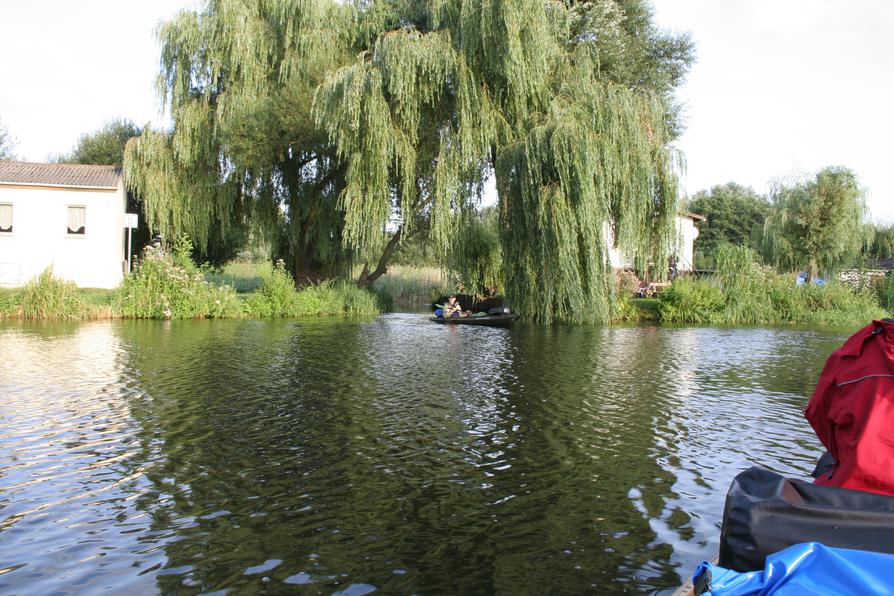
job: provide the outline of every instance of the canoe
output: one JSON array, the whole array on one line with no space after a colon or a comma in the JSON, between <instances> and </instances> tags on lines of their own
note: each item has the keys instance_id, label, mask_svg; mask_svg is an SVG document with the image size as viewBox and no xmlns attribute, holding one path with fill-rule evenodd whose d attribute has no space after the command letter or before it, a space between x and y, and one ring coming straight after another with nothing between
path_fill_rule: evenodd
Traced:
<instances>
[{"instance_id":1,"label":"canoe","mask_svg":"<svg viewBox=\"0 0 894 596\"><path fill-rule=\"evenodd\" d=\"M459 325L472 325L496 327L509 327L520 315L516 313L506 314L482 316L478 317L473 316L465 317L452 317L448 318L438 317L430 317L431 321L442 324Z\"/></svg>"}]
</instances>

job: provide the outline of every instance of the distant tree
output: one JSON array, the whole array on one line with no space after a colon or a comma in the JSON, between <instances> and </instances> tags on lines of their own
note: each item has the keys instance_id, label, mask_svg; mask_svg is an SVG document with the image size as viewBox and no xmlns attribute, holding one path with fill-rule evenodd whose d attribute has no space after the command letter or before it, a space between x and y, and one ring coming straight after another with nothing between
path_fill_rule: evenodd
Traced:
<instances>
[{"instance_id":1,"label":"distant tree","mask_svg":"<svg viewBox=\"0 0 894 596\"><path fill-rule=\"evenodd\" d=\"M16 144L16 140L5 126L4 126L0 120L0 159L5 160L10 160L15 159L14 151Z\"/></svg>"},{"instance_id":2,"label":"distant tree","mask_svg":"<svg viewBox=\"0 0 894 596\"><path fill-rule=\"evenodd\" d=\"M725 184L713 186L710 190L699 191L690 199L689 208L692 212L706 216L707 220L698 224L699 232L697 247L700 253L712 254L720 244L745 245L755 249L759 248L759 234L754 234L762 229L765 220L770 210L770 204L767 198L759 194L749 187L744 187L732 181Z\"/></svg>"},{"instance_id":3,"label":"distant tree","mask_svg":"<svg viewBox=\"0 0 894 596\"><path fill-rule=\"evenodd\" d=\"M130 138L137 137L142 133L141 129L128 119L116 119L106 123L99 130L81 135L71 153L56 157L55 161L66 163L108 165L122 165L125 145Z\"/></svg>"},{"instance_id":4,"label":"distant tree","mask_svg":"<svg viewBox=\"0 0 894 596\"><path fill-rule=\"evenodd\" d=\"M772 211L765 221L763 247L765 256L778 267L789 269L806 267L809 282L819 270L838 267L859 256L862 249L872 242L872 227L867 223L868 213L863 192L853 171L840 165L821 169L812 180L778 185L772 192Z\"/></svg>"},{"instance_id":5,"label":"distant tree","mask_svg":"<svg viewBox=\"0 0 894 596\"><path fill-rule=\"evenodd\" d=\"M867 258L874 259L889 259L894 258L894 224L889 224L885 225L873 224L873 240L871 244L864 253Z\"/></svg>"}]
</instances>

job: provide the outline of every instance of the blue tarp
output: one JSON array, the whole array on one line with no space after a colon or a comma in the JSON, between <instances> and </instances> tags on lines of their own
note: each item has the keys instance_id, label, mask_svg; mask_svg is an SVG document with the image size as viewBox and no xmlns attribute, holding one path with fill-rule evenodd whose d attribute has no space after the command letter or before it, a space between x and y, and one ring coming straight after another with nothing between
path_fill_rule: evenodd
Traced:
<instances>
[{"instance_id":1,"label":"blue tarp","mask_svg":"<svg viewBox=\"0 0 894 596\"><path fill-rule=\"evenodd\" d=\"M855 550L832 548L813 542L795 545L767 557L765 570L740 573L705 562L700 565L693 577L695 585L705 572L710 572L710 591L704 593L716 596L823 595L855 595L894 594L894 555Z\"/></svg>"}]
</instances>

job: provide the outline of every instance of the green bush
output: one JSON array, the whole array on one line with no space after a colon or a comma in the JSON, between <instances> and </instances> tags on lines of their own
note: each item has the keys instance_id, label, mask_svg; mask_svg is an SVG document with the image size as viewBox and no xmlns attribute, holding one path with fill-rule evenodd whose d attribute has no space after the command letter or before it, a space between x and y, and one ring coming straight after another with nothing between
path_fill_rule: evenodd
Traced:
<instances>
[{"instance_id":1,"label":"green bush","mask_svg":"<svg viewBox=\"0 0 894 596\"><path fill-rule=\"evenodd\" d=\"M283 261L278 261L276 265L268 274L263 277L260 285L250 297L246 303L246 309L249 314L256 317L264 317L291 316L297 307L297 293L293 279L284 266Z\"/></svg>"},{"instance_id":2,"label":"green bush","mask_svg":"<svg viewBox=\"0 0 894 596\"><path fill-rule=\"evenodd\" d=\"M203 275L189 258L183 246L175 246L174 255L167 254L163 249L150 246L145 249L142 259L136 264L132 273L127 275L115 293L113 301L118 314L126 318L160 318L169 319L234 317L242 315L242 307L231 286L216 286L206 281Z\"/></svg>"},{"instance_id":3,"label":"green bush","mask_svg":"<svg viewBox=\"0 0 894 596\"><path fill-rule=\"evenodd\" d=\"M75 283L70 281L54 277L51 265L25 286L18 298L20 317L27 319L70 319L84 317L87 313L87 309Z\"/></svg>"},{"instance_id":4,"label":"green bush","mask_svg":"<svg viewBox=\"0 0 894 596\"><path fill-rule=\"evenodd\" d=\"M348 282L327 282L296 290L293 279L280 260L269 274L265 276L259 288L246 302L246 313L256 317L296 317L330 315L347 315L352 316L377 314L382 311L379 302L375 295Z\"/></svg>"},{"instance_id":5,"label":"green bush","mask_svg":"<svg viewBox=\"0 0 894 596\"><path fill-rule=\"evenodd\" d=\"M775 273L772 269L761 265L755 252L746 247L720 246L715 254L717 273L709 278L680 278L659 295L659 313L661 321L674 322L743 324L774 323L791 323L825 325L846 325L859 324L880 316L883 312L874 293L866 290L854 290L845 284L830 282L823 286L811 285L796 286L794 276Z\"/></svg>"},{"instance_id":6,"label":"green bush","mask_svg":"<svg viewBox=\"0 0 894 596\"><path fill-rule=\"evenodd\" d=\"M723 291L715 284L703 279L685 278L678 278L671 286L664 289L659 295L658 311L660 320L666 322L716 323L723 320L723 313L726 301Z\"/></svg>"},{"instance_id":7,"label":"green bush","mask_svg":"<svg viewBox=\"0 0 894 596\"><path fill-rule=\"evenodd\" d=\"M20 316L17 296L18 292L8 289L0 289L0 318L14 318Z\"/></svg>"}]
</instances>

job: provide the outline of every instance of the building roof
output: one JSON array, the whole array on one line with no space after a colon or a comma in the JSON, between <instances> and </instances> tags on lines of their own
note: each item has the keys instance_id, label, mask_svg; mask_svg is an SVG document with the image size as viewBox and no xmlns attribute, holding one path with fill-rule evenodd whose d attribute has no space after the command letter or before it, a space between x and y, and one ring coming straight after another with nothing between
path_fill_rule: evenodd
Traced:
<instances>
[{"instance_id":1,"label":"building roof","mask_svg":"<svg viewBox=\"0 0 894 596\"><path fill-rule=\"evenodd\" d=\"M26 185L33 186L51 186L108 189L117 189L122 175L122 168L118 166L96 165L35 163L11 161L0 161L0 184Z\"/></svg>"}]
</instances>

